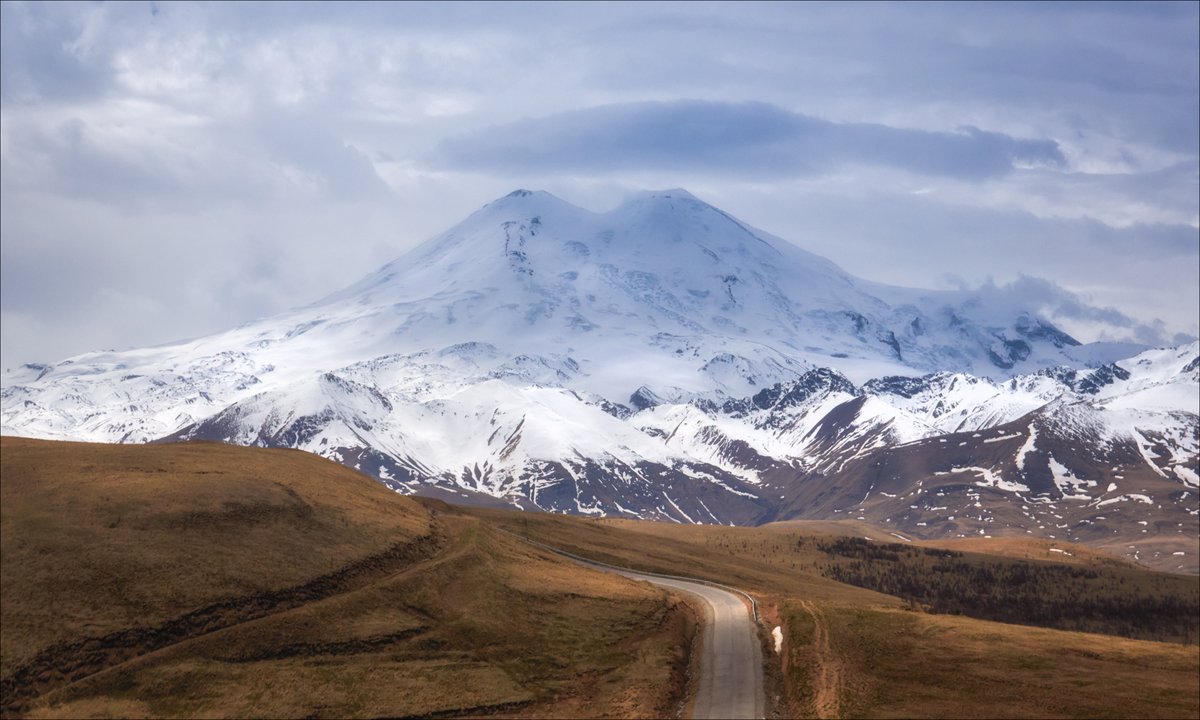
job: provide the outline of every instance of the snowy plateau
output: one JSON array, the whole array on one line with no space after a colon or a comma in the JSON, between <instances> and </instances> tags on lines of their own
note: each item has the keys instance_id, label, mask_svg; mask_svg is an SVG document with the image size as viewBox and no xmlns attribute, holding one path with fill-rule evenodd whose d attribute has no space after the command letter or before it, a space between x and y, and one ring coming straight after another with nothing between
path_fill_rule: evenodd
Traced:
<instances>
[{"instance_id":1,"label":"snowy plateau","mask_svg":"<svg viewBox=\"0 0 1200 720\"><path fill-rule=\"evenodd\" d=\"M606 213L592 213L543 192L519 191L502 198L351 286L312 305L211 336L156 348L84 354L52 365L29 364L3 373L2 432L27 437L131 443L196 439L307 450L359 469L400 492L569 513L700 523L754 524L791 519L860 519L907 537L1033 536L1096 544L1161 569L1198 572L1200 344L1155 349L1125 344L1080 344L1007 291L924 291L866 282L784 240L759 231L681 190L643 194Z\"/></svg>"}]
</instances>

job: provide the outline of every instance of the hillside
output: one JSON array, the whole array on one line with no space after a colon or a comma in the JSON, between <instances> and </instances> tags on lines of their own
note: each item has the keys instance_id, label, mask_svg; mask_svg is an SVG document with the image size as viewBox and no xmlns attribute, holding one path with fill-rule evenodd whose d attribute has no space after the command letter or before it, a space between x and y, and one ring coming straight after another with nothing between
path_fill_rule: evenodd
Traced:
<instances>
[{"instance_id":1,"label":"hillside","mask_svg":"<svg viewBox=\"0 0 1200 720\"><path fill-rule=\"evenodd\" d=\"M862 534L888 538L885 530L859 521L781 524L759 528L693 526L462 507L399 495L351 470L304 453L205 444L108 446L4 438L0 447L0 514L3 662L0 709L6 717L149 717L456 716L460 715L636 717L674 715L685 701L697 617L680 597L574 564L522 540L522 536L617 565L706 579L748 590L759 602L769 703L775 714L825 717L887 715L1010 717L1031 715L1193 717L1200 708L1195 579L1152 572L1070 543L953 541L953 549L866 541ZM1005 623L990 622L988 577L1008 578L1019 571L1029 583ZM782 655L771 652L773 627L782 628ZM925 585L894 587L904 577L924 579Z\"/></svg>"},{"instance_id":2,"label":"hillside","mask_svg":"<svg viewBox=\"0 0 1200 720\"><path fill-rule=\"evenodd\" d=\"M438 504L422 505L339 465L299 452L209 445L113 446L3 439L0 445L0 585L3 589L0 684L4 716L405 716L503 709L537 715L658 715L677 704L682 659L691 636L689 612L663 592L583 568L529 546Z\"/></svg>"}]
</instances>

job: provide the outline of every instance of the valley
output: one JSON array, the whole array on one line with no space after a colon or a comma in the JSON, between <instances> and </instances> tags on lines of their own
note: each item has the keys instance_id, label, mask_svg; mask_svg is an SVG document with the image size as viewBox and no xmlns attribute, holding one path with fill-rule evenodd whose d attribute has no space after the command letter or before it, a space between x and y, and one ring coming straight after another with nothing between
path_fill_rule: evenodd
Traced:
<instances>
[{"instance_id":1,"label":"valley","mask_svg":"<svg viewBox=\"0 0 1200 720\"><path fill-rule=\"evenodd\" d=\"M767 715L830 717L873 715L1191 717L1199 708L1195 578L1157 573L1077 545L1011 541L990 556L967 546L902 553L891 543L861 540L878 528L852 523L788 523L757 528L678 525L459 506L392 493L372 479L306 453L195 443L168 445L94 445L3 438L0 442L0 528L3 592L2 710L6 717L339 716L673 716L693 700L701 610L689 596L582 566L535 543L622 567L692 577L746 590L757 600ZM1141 591L1182 604L1184 618L1143 614L1128 628L1094 627L1076 632L934 613L924 603L838 582L836 572L863 560L909 563L947 555L969 568L1036 567L1081 578L1089 592L1136 598ZM773 628L781 628L780 653L775 651Z\"/></svg>"}]
</instances>

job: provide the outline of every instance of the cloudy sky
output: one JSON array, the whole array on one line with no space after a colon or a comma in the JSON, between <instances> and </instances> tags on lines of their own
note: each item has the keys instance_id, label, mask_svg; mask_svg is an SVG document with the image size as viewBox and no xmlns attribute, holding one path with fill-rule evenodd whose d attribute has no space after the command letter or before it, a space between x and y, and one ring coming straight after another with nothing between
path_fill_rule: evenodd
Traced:
<instances>
[{"instance_id":1,"label":"cloudy sky","mask_svg":"<svg viewBox=\"0 0 1200 720\"><path fill-rule=\"evenodd\" d=\"M1017 284L1045 301L1046 312L1083 340L1127 337L1158 345L1200 333L1200 4L596 4L31 4L0 2L0 294L2 365L56 360L87 350L132 347L206 334L316 299L349 283L513 188L545 189L586 208L607 210L638 189L681 187L750 223L834 260L854 274L883 282L931 288Z\"/></svg>"}]
</instances>

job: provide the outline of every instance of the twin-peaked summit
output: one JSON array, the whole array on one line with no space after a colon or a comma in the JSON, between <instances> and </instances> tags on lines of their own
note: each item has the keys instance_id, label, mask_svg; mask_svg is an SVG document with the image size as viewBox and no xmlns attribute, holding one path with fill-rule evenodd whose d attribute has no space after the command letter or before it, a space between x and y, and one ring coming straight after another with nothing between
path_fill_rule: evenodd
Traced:
<instances>
[{"instance_id":1,"label":"twin-peaked summit","mask_svg":"<svg viewBox=\"0 0 1200 720\"><path fill-rule=\"evenodd\" d=\"M680 190L645 193L606 213L592 213L547 193L518 190L483 207L463 222L297 316L297 326L315 321L369 321L392 346L376 345L380 353L447 346L464 342L487 342L515 354L570 356L585 367L582 387L620 403L646 381L620 372L618 360L663 368L656 388L663 394L741 394L788 378L811 366L834 365L862 378L887 372L954 370L997 376L1063 364L1076 365L1090 355L1070 351L1078 343L1037 317L1037 308L1010 301L983 303L972 293L920 291L886 286L857 279L827 260L752 227ZM714 360L722 367L704 370Z\"/></svg>"},{"instance_id":2,"label":"twin-peaked summit","mask_svg":"<svg viewBox=\"0 0 1200 720\"><path fill-rule=\"evenodd\" d=\"M644 360L668 366L672 392L736 391L782 379L781 368L805 369L801 357L804 307L854 309L878 303L854 289L854 280L829 262L757 232L683 191L646 194L604 214L591 213L543 192L518 191L482 208L462 223L388 265L320 306L320 311L389 315L409 347L484 341L518 354L568 355L587 365L585 388L621 402L646 381ZM726 388L721 381L695 373L703 363L727 353L744 357L763 378L745 387ZM621 365L637 359L642 368L632 376L621 374Z\"/></svg>"}]
</instances>

